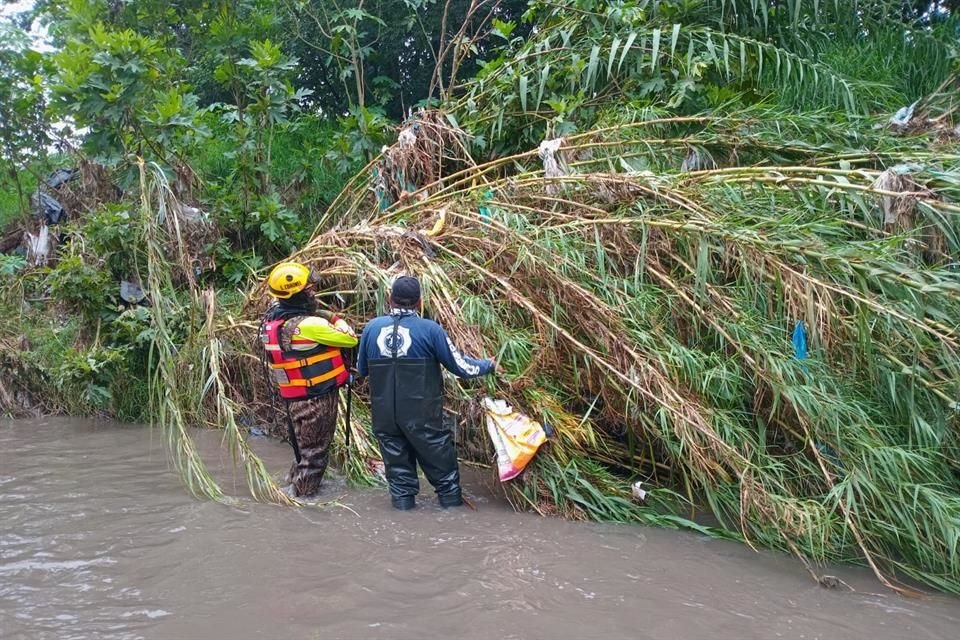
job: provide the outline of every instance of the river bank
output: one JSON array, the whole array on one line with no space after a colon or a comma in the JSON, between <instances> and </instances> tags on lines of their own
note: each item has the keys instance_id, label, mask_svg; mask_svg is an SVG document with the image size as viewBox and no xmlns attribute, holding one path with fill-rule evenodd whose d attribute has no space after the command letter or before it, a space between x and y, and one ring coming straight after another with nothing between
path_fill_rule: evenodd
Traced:
<instances>
[{"instance_id":1,"label":"river bank","mask_svg":"<svg viewBox=\"0 0 960 640\"><path fill-rule=\"evenodd\" d=\"M882 639L953 637L960 622L960 602L944 595L910 600L883 591L867 571L843 567L832 572L857 591L817 587L795 559L686 533L641 527L576 523L516 513L474 481L467 486L479 510L442 512L427 494L415 513L393 513L383 491L347 489L337 478L328 483L327 495L350 507L305 510L242 502L238 509L189 498L168 464L159 433L143 428L74 419L0 421L0 638L123 640L165 638L203 639L426 638L711 638ZM228 490L245 495L243 477L229 478L232 467L215 431L197 433L199 446ZM290 461L287 446L259 439L254 447L273 473L280 473Z\"/></svg>"}]
</instances>

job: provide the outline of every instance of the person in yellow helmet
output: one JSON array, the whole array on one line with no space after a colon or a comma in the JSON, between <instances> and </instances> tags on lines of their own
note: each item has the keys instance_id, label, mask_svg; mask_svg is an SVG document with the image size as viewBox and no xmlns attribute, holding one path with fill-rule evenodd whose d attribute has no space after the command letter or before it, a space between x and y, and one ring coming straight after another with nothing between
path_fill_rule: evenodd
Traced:
<instances>
[{"instance_id":1,"label":"person in yellow helmet","mask_svg":"<svg viewBox=\"0 0 960 640\"><path fill-rule=\"evenodd\" d=\"M309 496L318 492L329 461L329 448L335 433L339 400L339 389L349 381L350 373L343 351L355 347L358 341L353 329L342 319L332 313L319 310L314 290L315 282L309 269L300 263L288 262L276 266L268 277L267 285L276 302L266 313L261 324L260 337L276 390L284 404L290 442L294 450L295 460L288 476L294 496Z\"/></svg>"}]
</instances>

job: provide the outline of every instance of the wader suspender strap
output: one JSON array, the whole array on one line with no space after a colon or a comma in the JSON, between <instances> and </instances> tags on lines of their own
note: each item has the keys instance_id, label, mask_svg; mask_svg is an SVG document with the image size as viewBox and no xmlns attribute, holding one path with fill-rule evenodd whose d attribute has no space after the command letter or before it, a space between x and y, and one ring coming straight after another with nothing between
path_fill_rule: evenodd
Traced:
<instances>
[{"instance_id":1,"label":"wader suspender strap","mask_svg":"<svg viewBox=\"0 0 960 640\"><path fill-rule=\"evenodd\" d=\"M401 316L399 315L394 316L393 329L391 343L391 356L394 361L397 357L398 347L397 341L400 321Z\"/></svg>"},{"instance_id":2,"label":"wader suspender strap","mask_svg":"<svg viewBox=\"0 0 960 640\"><path fill-rule=\"evenodd\" d=\"M301 462L301 453L291 415L290 408L290 401L285 401L288 435L290 443L294 451L295 459L298 464Z\"/></svg>"},{"instance_id":3,"label":"wader suspender strap","mask_svg":"<svg viewBox=\"0 0 960 640\"><path fill-rule=\"evenodd\" d=\"M393 380L394 388L392 396L394 405L393 410L393 415L396 416L396 404L397 400L396 395L396 364L398 349L398 337L401 315L398 314L393 317L393 327L391 343L391 365L393 368Z\"/></svg>"}]
</instances>

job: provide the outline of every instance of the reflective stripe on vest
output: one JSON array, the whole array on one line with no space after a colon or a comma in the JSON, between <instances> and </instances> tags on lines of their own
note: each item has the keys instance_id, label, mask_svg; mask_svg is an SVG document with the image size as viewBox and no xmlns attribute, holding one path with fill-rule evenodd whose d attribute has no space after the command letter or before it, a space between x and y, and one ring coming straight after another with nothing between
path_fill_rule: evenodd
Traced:
<instances>
[{"instance_id":1,"label":"reflective stripe on vest","mask_svg":"<svg viewBox=\"0 0 960 640\"><path fill-rule=\"evenodd\" d=\"M295 400L321 396L336 389L346 383L349 377L341 352L338 348L326 346L301 338L295 338L289 351L283 350L280 341L280 333L285 320L276 320L265 323L261 340L269 358L274 380L283 399Z\"/></svg>"},{"instance_id":2,"label":"reflective stripe on vest","mask_svg":"<svg viewBox=\"0 0 960 640\"><path fill-rule=\"evenodd\" d=\"M272 364L273 368L278 369L293 369L305 367L334 358L341 353L336 349L329 349L323 353L303 359L289 360L282 362Z\"/></svg>"}]
</instances>

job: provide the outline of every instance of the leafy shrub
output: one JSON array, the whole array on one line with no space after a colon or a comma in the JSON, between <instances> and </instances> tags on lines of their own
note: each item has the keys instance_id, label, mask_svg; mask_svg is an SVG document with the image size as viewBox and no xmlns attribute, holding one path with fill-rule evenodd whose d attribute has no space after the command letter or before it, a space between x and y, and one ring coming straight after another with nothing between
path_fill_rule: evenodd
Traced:
<instances>
[{"instance_id":1,"label":"leafy shrub","mask_svg":"<svg viewBox=\"0 0 960 640\"><path fill-rule=\"evenodd\" d=\"M139 254L142 250L142 245L137 235L135 226L127 209L121 205L108 205L85 220L84 233L94 254L105 263L110 272L116 276L122 277L135 272Z\"/></svg>"},{"instance_id":2,"label":"leafy shrub","mask_svg":"<svg viewBox=\"0 0 960 640\"><path fill-rule=\"evenodd\" d=\"M97 265L91 264L81 255L65 256L48 273L46 283L51 296L64 303L71 309L88 318L98 317L108 305L111 299L110 293L115 287L110 275Z\"/></svg>"},{"instance_id":3,"label":"leafy shrub","mask_svg":"<svg viewBox=\"0 0 960 640\"><path fill-rule=\"evenodd\" d=\"M115 378L124 367L126 348L96 346L85 350L70 348L62 352L59 363L48 371L51 381L60 393L70 413L85 413L96 412L110 408L113 397L111 386Z\"/></svg>"}]
</instances>

